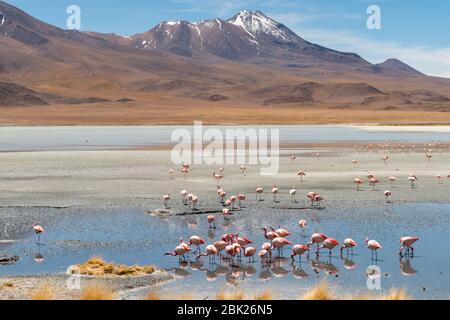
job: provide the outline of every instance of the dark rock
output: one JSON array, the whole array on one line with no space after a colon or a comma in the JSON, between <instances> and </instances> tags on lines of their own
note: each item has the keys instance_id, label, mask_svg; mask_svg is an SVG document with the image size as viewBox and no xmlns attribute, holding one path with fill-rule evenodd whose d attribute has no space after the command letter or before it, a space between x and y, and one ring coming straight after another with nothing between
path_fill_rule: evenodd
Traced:
<instances>
[{"instance_id":1,"label":"dark rock","mask_svg":"<svg viewBox=\"0 0 450 320\"><path fill-rule=\"evenodd\" d=\"M0 255L0 265L8 265L13 264L19 260L19 256L9 255L5 254L7 255Z\"/></svg>"}]
</instances>

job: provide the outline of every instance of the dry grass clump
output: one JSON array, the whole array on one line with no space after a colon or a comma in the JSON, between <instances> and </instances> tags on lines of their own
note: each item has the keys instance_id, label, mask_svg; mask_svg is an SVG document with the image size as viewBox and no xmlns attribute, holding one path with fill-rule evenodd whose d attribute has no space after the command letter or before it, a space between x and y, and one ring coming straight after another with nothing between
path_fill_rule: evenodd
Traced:
<instances>
[{"instance_id":1,"label":"dry grass clump","mask_svg":"<svg viewBox=\"0 0 450 320\"><path fill-rule=\"evenodd\" d=\"M231 292L221 291L216 294L216 300L230 300L234 301L243 300L245 295L243 291Z\"/></svg>"},{"instance_id":2,"label":"dry grass clump","mask_svg":"<svg viewBox=\"0 0 450 320\"><path fill-rule=\"evenodd\" d=\"M412 297L410 296L409 295L405 289L399 289L393 288L389 290L388 293L382 296L382 300L412 300Z\"/></svg>"},{"instance_id":3,"label":"dry grass clump","mask_svg":"<svg viewBox=\"0 0 450 320\"><path fill-rule=\"evenodd\" d=\"M5 287L9 288L14 287L14 283L11 281L7 281L3 283L2 286Z\"/></svg>"},{"instance_id":4,"label":"dry grass clump","mask_svg":"<svg viewBox=\"0 0 450 320\"><path fill-rule=\"evenodd\" d=\"M164 295L164 296L156 292L151 292L147 294L147 295L144 299L144 300L153 301L162 300L183 301L188 301L193 300L192 295L186 293L184 294L174 294Z\"/></svg>"},{"instance_id":5,"label":"dry grass clump","mask_svg":"<svg viewBox=\"0 0 450 320\"><path fill-rule=\"evenodd\" d=\"M55 291L53 287L47 285L43 285L38 288L30 293L29 296L31 300L55 300L56 296Z\"/></svg>"},{"instance_id":6,"label":"dry grass clump","mask_svg":"<svg viewBox=\"0 0 450 320\"><path fill-rule=\"evenodd\" d=\"M116 297L115 293L108 288L104 286L97 284L91 284L83 289L80 295L80 300L93 300L97 301L102 300L114 300Z\"/></svg>"},{"instance_id":7,"label":"dry grass clump","mask_svg":"<svg viewBox=\"0 0 450 320\"><path fill-rule=\"evenodd\" d=\"M259 300L264 301L273 300L273 295L271 290L266 290L262 292L262 293L254 295L253 300Z\"/></svg>"},{"instance_id":8,"label":"dry grass clump","mask_svg":"<svg viewBox=\"0 0 450 320\"><path fill-rule=\"evenodd\" d=\"M75 265L75 268L72 268L72 273L76 273L78 270L82 275L97 276L113 275L120 276L135 276L153 274L156 270L154 266L140 266L138 265L130 266L105 262L102 258L98 257L93 257L87 261L83 264Z\"/></svg>"},{"instance_id":9,"label":"dry grass clump","mask_svg":"<svg viewBox=\"0 0 450 320\"><path fill-rule=\"evenodd\" d=\"M335 299L334 295L329 288L326 282L322 281L321 283L316 286L312 288L306 293L303 296L301 300L331 300Z\"/></svg>"}]
</instances>

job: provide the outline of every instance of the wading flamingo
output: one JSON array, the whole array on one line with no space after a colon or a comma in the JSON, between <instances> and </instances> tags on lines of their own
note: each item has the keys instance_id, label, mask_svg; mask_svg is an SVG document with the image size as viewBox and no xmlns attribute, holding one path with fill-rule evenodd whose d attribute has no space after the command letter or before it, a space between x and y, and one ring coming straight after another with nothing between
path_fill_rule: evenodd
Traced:
<instances>
[{"instance_id":1,"label":"wading flamingo","mask_svg":"<svg viewBox=\"0 0 450 320\"><path fill-rule=\"evenodd\" d=\"M273 202L275 203L280 201L277 201L277 198L276 198L279 192L279 190L277 186L275 185L273 185L272 191L274 199L273 197Z\"/></svg>"},{"instance_id":2,"label":"wading flamingo","mask_svg":"<svg viewBox=\"0 0 450 320\"><path fill-rule=\"evenodd\" d=\"M394 184L397 180L397 178L393 176L389 177L389 180L391 184L391 188L394 188Z\"/></svg>"},{"instance_id":3,"label":"wading flamingo","mask_svg":"<svg viewBox=\"0 0 450 320\"><path fill-rule=\"evenodd\" d=\"M233 196L230 196L229 200L230 200L232 205L232 209L235 209L235 205L237 198L235 195L231 195Z\"/></svg>"},{"instance_id":4,"label":"wading flamingo","mask_svg":"<svg viewBox=\"0 0 450 320\"><path fill-rule=\"evenodd\" d=\"M258 255L261 260L261 264L267 263L269 261L270 257L270 251L264 249L262 250L258 253Z\"/></svg>"},{"instance_id":5,"label":"wading flamingo","mask_svg":"<svg viewBox=\"0 0 450 320\"><path fill-rule=\"evenodd\" d=\"M356 186L356 190L359 191L360 189L360 185L364 183L363 182L361 179L357 178L353 180L355 181L354 182Z\"/></svg>"},{"instance_id":6,"label":"wading flamingo","mask_svg":"<svg viewBox=\"0 0 450 320\"><path fill-rule=\"evenodd\" d=\"M331 257L332 251L333 249L339 245L339 243L337 240L330 238L326 238L328 239L325 239L322 245L317 248L316 253L318 256L321 249L327 249L329 250L329 254Z\"/></svg>"},{"instance_id":7,"label":"wading flamingo","mask_svg":"<svg viewBox=\"0 0 450 320\"><path fill-rule=\"evenodd\" d=\"M402 237L400 240L400 245L401 245L399 253L400 256L403 256L403 251L405 248L406 246L406 254L409 254L409 250L411 249L411 256L415 255L414 254L414 249L412 245L417 241L420 239L417 237L412 236L408 236L406 237Z\"/></svg>"},{"instance_id":8,"label":"wading flamingo","mask_svg":"<svg viewBox=\"0 0 450 320\"><path fill-rule=\"evenodd\" d=\"M391 191L387 190L384 192L385 200L386 198L386 203L392 203L392 200L391 202L390 198L392 194Z\"/></svg>"},{"instance_id":9,"label":"wading flamingo","mask_svg":"<svg viewBox=\"0 0 450 320\"><path fill-rule=\"evenodd\" d=\"M40 225L36 223L35 222L32 226L35 233L37 237L37 244L40 244L40 237L43 232L44 232L44 228Z\"/></svg>"},{"instance_id":10,"label":"wading flamingo","mask_svg":"<svg viewBox=\"0 0 450 320\"><path fill-rule=\"evenodd\" d=\"M297 176L301 177L300 178L300 182L304 182L303 181L304 176L306 176L306 173L303 171L299 171L298 173L297 171Z\"/></svg>"},{"instance_id":11,"label":"wading flamingo","mask_svg":"<svg viewBox=\"0 0 450 320\"><path fill-rule=\"evenodd\" d=\"M241 209L242 207L242 202L246 200L246 198L245 194L241 194L243 193L239 194L238 195L238 204Z\"/></svg>"},{"instance_id":12,"label":"wading flamingo","mask_svg":"<svg viewBox=\"0 0 450 320\"><path fill-rule=\"evenodd\" d=\"M299 220L299 224L298 222L300 229L301 227L301 236L304 237L304 233L306 229L307 225L307 221L302 219L303 220Z\"/></svg>"},{"instance_id":13,"label":"wading flamingo","mask_svg":"<svg viewBox=\"0 0 450 320\"><path fill-rule=\"evenodd\" d=\"M388 160L389 160L389 156L387 155L383 157L382 160L383 160L386 165Z\"/></svg>"},{"instance_id":14,"label":"wading flamingo","mask_svg":"<svg viewBox=\"0 0 450 320\"><path fill-rule=\"evenodd\" d=\"M246 174L247 167L245 165L241 165L243 166L240 166L241 173L244 177Z\"/></svg>"},{"instance_id":15,"label":"wading flamingo","mask_svg":"<svg viewBox=\"0 0 450 320\"><path fill-rule=\"evenodd\" d=\"M198 204L199 200L199 198L198 197L194 195L191 200L192 204L192 207L193 211L197 210L196 205Z\"/></svg>"},{"instance_id":16,"label":"wading flamingo","mask_svg":"<svg viewBox=\"0 0 450 320\"><path fill-rule=\"evenodd\" d=\"M266 239L271 241L276 238L280 236L279 235L272 231L266 231L269 229L265 228L260 228L263 230L264 234L264 236Z\"/></svg>"},{"instance_id":17,"label":"wading flamingo","mask_svg":"<svg viewBox=\"0 0 450 320\"><path fill-rule=\"evenodd\" d=\"M216 229L215 219L216 221L216 219L214 215L209 215L208 214L207 219L209 226L210 229Z\"/></svg>"},{"instance_id":18,"label":"wading flamingo","mask_svg":"<svg viewBox=\"0 0 450 320\"><path fill-rule=\"evenodd\" d=\"M411 184L411 188L414 188L415 187L415 183L417 180L416 176L412 175L411 174L408 178L408 180Z\"/></svg>"},{"instance_id":19,"label":"wading flamingo","mask_svg":"<svg viewBox=\"0 0 450 320\"><path fill-rule=\"evenodd\" d=\"M293 189L290 190L291 201L294 203L297 203L296 196L297 193L296 186L293 186Z\"/></svg>"},{"instance_id":20,"label":"wading flamingo","mask_svg":"<svg viewBox=\"0 0 450 320\"><path fill-rule=\"evenodd\" d=\"M220 180L223 179L223 175L221 174L216 174L214 171L213 173L213 178L216 179L216 184L219 189L220 185Z\"/></svg>"},{"instance_id":21,"label":"wading flamingo","mask_svg":"<svg viewBox=\"0 0 450 320\"><path fill-rule=\"evenodd\" d=\"M172 169L169 170L169 175L170 179L174 179L174 175L175 171Z\"/></svg>"},{"instance_id":22,"label":"wading flamingo","mask_svg":"<svg viewBox=\"0 0 450 320\"><path fill-rule=\"evenodd\" d=\"M184 179L187 179L187 176L189 173L190 172L188 168L184 167L181 169L181 171L183 175Z\"/></svg>"},{"instance_id":23,"label":"wading flamingo","mask_svg":"<svg viewBox=\"0 0 450 320\"><path fill-rule=\"evenodd\" d=\"M358 163L358 160L352 160L352 163L354 167L355 169Z\"/></svg>"},{"instance_id":24,"label":"wading flamingo","mask_svg":"<svg viewBox=\"0 0 450 320\"><path fill-rule=\"evenodd\" d=\"M300 263L301 261L301 256L305 253L310 251L310 249L305 245L299 245L299 244L293 246L292 251L291 258L293 262L298 254L299 258Z\"/></svg>"},{"instance_id":25,"label":"wading flamingo","mask_svg":"<svg viewBox=\"0 0 450 320\"><path fill-rule=\"evenodd\" d=\"M375 260L379 260L377 258L377 251L382 248L380 244L375 240L369 240L366 236L365 242L367 246L367 248L371 250L372 252L372 260L374 260L373 257L375 252Z\"/></svg>"},{"instance_id":26,"label":"wading flamingo","mask_svg":"<svg viewBox=\"0 0 450 320\"><path fill-rule=\"evenodd\" d=\"M221 204L224 204L225 200L226 192L222 189L218 189L218 194L220 201Z\"/></svg>"},{"instance_id":27,"label":"wading flamingo","mask_svg":"<svg viewBox=\"0 0 450 320\"><path fill-rule=\"evenodd\" d=\"M218 251L218 255L221 256L222 251L225 250L225 249L228 244L226 241L221 240L219 241L218 241L213 244L216 248Z\"/></svg>"},{"instance_id":28,"label":"wading flamingo","mask_svg":"<svg viewBox=\"0 0 450 320\"><path fill-rule=\"evenodd\" d=\"M170 194L167 194L163 196L163 203L166 209L169 209L169 203L171 198Z\"/></svg>"},{"instance_id":29,"label":"wading flamingo","mask_svg":"<svg viewBox=\"0 0 450 320\"><path fill-rule=\"evenodd\" d=\"M227 253L231 260L232 264L232 267L234 264L234 258L240 251L240 246L235 244L231 244L226 246L225 251Z\"/></svg>"},{"instance_id":30,"label":"wading flamingo","mask_svg":"<svg viewBox=\"0 0 450 320\"><path fill-rule=\"evenodd\" d=\"M186 190L182 188L180 193L182 198L183 205L187 205L187 194L188 194L187 190Z\"/></svg>"},{"instance_id":31,"label":"wading flamingo","mask_svg":"<svg viewBox=\"0 0 450 320\"><path fill-rule=\"evenodd\" d=\"M186 254L188 254L191 250L189 246L181 245L180 245L175 248L174 252L167 252L163 255L168 256L178 256L179 258L180 263L181 261L182 257L184 261L186 261L190 258L186 258Z\"/></svg>"},{"instance_id":32,"label":"wading flamingo","mask_svg":"<svg viewBox=\"0 0 450 320\"><path fill-rule=\"evenodd\" d=\"M442 184L442 180L441 182L442 176L439 174L437 174L436 177L438 184Z\"/></svg>"},{"instance_id":33,"label":"wading flamingo","mask_svg":"<svg viewBox=\"0 0 450 320\"><path fill-rule=\"evenodd\" d=\"M433 156L431 153L427 153L426 156L427 160L430 161L431 161L431 160Z\"/></svg>"},{"instance_id":34,"label":"wading flamingo","mask_svg":"<svg viewBox=\"0 0 450 320\"><path fill-rule=\"evenodd\" d=\"M222 211L222 215L223 215L225 220L228 220L230 215L231 214L230 209L226 208L223 208Z\"/></svg>"},{"instance_id":35,"label":"wading flamingo","mask_svg":"<svg viewBox=\"0 0 450 320\"><path fill-rule=\"evenodd\" d=\"M206 251L197 255L196 260L203 256L204 257L208 256L209 260L210 265L211 264L215 263L215 258L218 253L218 249L213 245L208 245L205 250Z\"/></svg>"},{"instance_id":36,"label":"wading flamingo","mask_svg":"<svg viewBox=\"0 0 450 320\"><path fill-rule=\"evenodd\" d=\"M380 182L377 178L374 177L369 179L369 183L372 187L372 191L375 191L376 184Z\"/></svg>"},{"instance_id":37,"label":"wading flamingo","mask_svg":"<svg viewBox=\"0 0 450 320\"><path fill-rule=\"evenodd\" d=\"M317 194L318 195L315 195L314 199L313 199L316 204L317 202L320 207L320 204L324 199L321 195Z\"/></svg>"},{"instance_id":38,"label":"wading flamingo","mask_svg":"<svg viewBox=\"0 0 450 320\"><path fill-rule=\"evenodd\" d=\"M197 247L196 251L193 252L196 253L200 252L200 246L206 243L201 237L195 235L191 237L189 242L189 246L191 246L193 245Z\"/></svg>"},{"instance_id":39,"label":"wading flamingo","mask_svg":"<svg viewBox=\"0 0 450 320\"><path fill-rule=\"evenodd\" d=\"M349 238L348 238L344 240L343 244L340 249L341 256L342 254L344 249L346 249L348 254L348 250L351 250L352 255L353 253L353 248L357 246L357 244L353 239Z\"/></svg>"},{"instance_id":40,"label":"wading flamingo","mask_svg":"<svg viewBox=\"0 0 450 320\"><path fill-rule=\"evenodd\" d=\"M311 239L307 244L308 247L312 246L313 244L317 244L317 247L319 247L319 244L324 242L328 237L321 233L314 233L311 237Z\"/></svg>"},{"instance_id":41,"label":"wading flamingo","mask_svg":"<svg viewBox=\"0 0 450 320\"><path fill-rule=\"evenodd\" d=\"M270 258L271 256L272 258L272 246L271 242L267 242L262 244L261 249L267 251Z\"/></svg>"},{"instance_id":42,"label":"wading flamingo","mask_svg":"<svg viewBox=\"0 0 450 320\"><path fill-rule=\"evenodd\" d=\"M292 243L286 239L281 237L278 237L272 240L272 250L277 249L278 253L278 257L282 257L282 250L285 246L292 245Z\"/></svg>"},{"instance_id":43,"label":"wading flamingo","mask_svg":"<svg viewBox=\"0 0 450 320\"><path fill-rule=\"evenodd\" d=\"M296 155L291 155L290 158L291 164L293 164L296 159Z\"/></svg>"},{"instance_id":44,"label":"wading flamingo","mask_svg":"<svg viewBox=\"0 0 450 320\"><path fill-rule=\"evenodd\" d=\"M278 228L276 231L275 229L271 227L270 229L276 234L280 237L285 238L291 235L291 233L285 229L281 228Z\"/></svg>"},{"instance_id":45,"label":"wading flamingo","mask_svg":"<svg viewBox=\"0 0 450 320\"><path fill-rule=\"evenodd\" d=\"M314 204L314 199L317 194L318 196L318 193L314 192L310 192L307 194L307 198L309 198L311 202L312 207Z\"/></svg>"},{"instance_id":46,"label":"wading flamingo","mask_svg":"<svg viewBox=\"0 0 450 320\"><path fill-rule=\"evenodd\" d=\"M257 187L256 190L256 200L259 201L265 201L262 199L263 189L264 188L259 187Z\"/></svg>"},{"instance_id":47,"label":"wading flamingo","mask_svg":"<svg viewBox=\"0 0 450 320\"><path fill-rule=\"evenodd\" d=\"M247 247L249 248L245 248L244 252L244 256L248 258L249 262L252 261L254 262L254 257L256 253L257 249L253 247Z\"/></svg>"}]
</instances>

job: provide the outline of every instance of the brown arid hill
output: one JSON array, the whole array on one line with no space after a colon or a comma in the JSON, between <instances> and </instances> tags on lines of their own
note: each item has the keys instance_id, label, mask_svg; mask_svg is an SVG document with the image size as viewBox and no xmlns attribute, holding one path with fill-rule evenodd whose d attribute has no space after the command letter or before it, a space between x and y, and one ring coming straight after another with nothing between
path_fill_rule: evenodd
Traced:
<instances>
[{"instance_id":1,"label":"brown arid hill","mask_svg":"<svg viewBox=\"0 0 450 320\"><path fill-rule=\"evenodd\" d=\"M259 12L243 11L228 20L215 19L193 23L185 21L162 22L148 31L128 37L118 35L63 30L35 19L19 9L0 1L0 124L163 124L190 123L194 120L203 120L207 123L357 123L373 122L394 123L450 123L450 79L427 76L398 60L390 59L381 64L373 65L356 54L336 51L308 42L283 25Z\"/></svg>"}]
</instances>

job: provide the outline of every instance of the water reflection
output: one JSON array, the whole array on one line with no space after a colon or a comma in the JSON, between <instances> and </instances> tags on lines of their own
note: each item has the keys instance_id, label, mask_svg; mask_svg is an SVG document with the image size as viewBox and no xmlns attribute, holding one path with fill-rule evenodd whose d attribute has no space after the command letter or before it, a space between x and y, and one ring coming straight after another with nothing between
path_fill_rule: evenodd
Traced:
<instances>
[{"instance_id":1,"label":"water reflection","mask_svg":"<svg viewBox=\"0 0 450 320\"><path fill-rule=\"evenodd\" d=\"M413 268L411 264L411 262L413 259L414 258L409 256L405 256L400 258L400 269L401 273L405 276L410 276L416 274L418 271Z\"/></svg>"}]
</instances>

